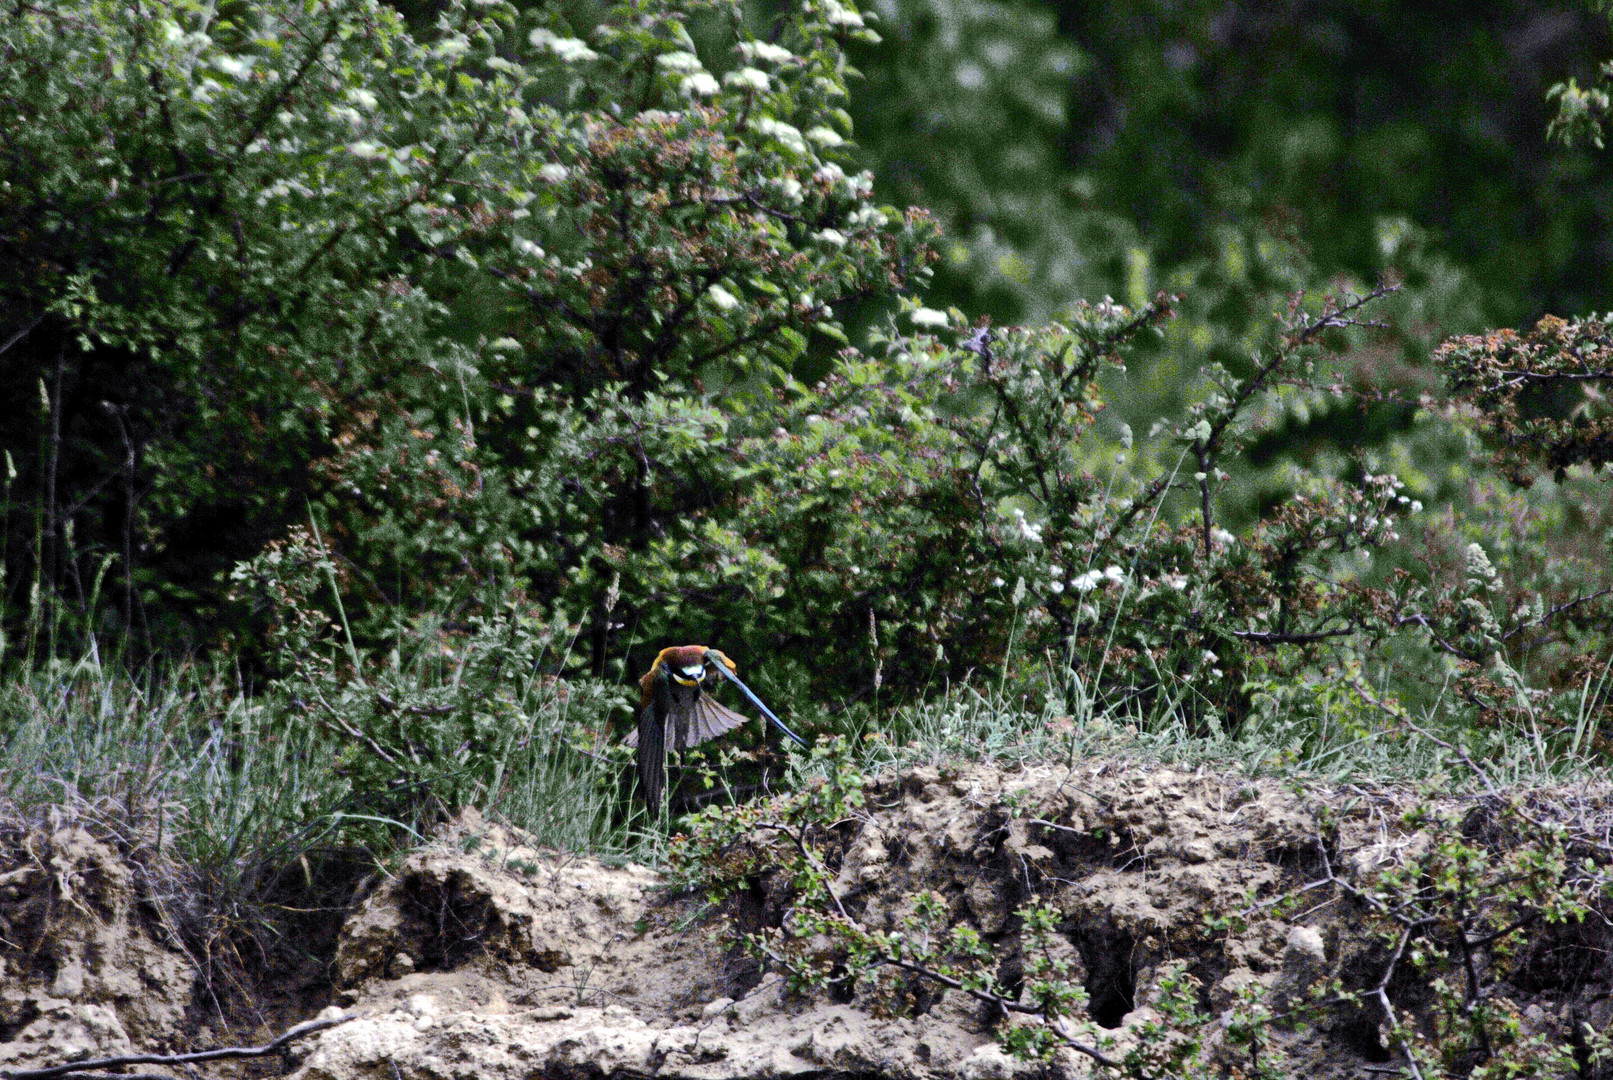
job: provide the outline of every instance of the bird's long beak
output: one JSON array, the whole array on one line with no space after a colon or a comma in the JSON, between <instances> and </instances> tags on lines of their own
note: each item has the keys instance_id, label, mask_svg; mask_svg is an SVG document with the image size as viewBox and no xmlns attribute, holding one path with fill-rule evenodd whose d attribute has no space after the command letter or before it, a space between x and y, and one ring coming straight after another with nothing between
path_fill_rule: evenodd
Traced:
<instances>
[{"instance_id":1,"label":"bird's long beak","mask_svg":"<svg viewBox=\"0 0 1613 1080\"><path fill-rule=\"evenodd\" d=\"M714 650L706 652L705 657L717 671L738 687L747 700L787 737L803 748L810 747L807 742L788 728L736 675L720 655L714 655Z\"/></svg>"}]
</instances>

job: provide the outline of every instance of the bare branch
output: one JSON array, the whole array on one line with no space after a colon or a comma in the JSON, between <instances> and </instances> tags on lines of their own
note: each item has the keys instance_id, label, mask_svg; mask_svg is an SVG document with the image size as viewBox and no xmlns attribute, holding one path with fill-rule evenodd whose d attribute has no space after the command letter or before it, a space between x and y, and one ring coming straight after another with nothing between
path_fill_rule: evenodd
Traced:
<instances>
[{"instance_id":1,"label":"bare branch","mask_svg":"<svg viewBox=\"0 0 1613 1080\"><path fill-rule=\"evenodd\" d=\"M230 1047L183 1054L139 1054L81 1061L38 1069L18 1070L0 1070L2 1080L49 1080L70 1075L134 1065L180 1065L227 1059L246 1059L264 1057L299 1039L358 1018L358 1013L346 1013L336 1017L311 1021L291 1028L267 1044L253 1047ZM121 1075L119 1080L131 1080Z\"/></svg>"}]
</instances>

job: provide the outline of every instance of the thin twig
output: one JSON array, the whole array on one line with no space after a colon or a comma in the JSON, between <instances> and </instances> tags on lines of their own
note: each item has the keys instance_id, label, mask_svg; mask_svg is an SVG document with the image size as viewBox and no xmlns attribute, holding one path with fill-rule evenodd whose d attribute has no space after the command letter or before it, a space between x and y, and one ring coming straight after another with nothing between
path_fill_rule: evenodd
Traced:
<instances>
[{"instance_id":1,"label":"thin twig","mask_svg":"<svg viewBox=\"0 0 1613 1080\"><path fill-rule=\"evenodd\" d=\"M226 1059L256 1058L272 1054L291 1042L310 1034L325 1030L358 1018L358 1013L347 1013L337 1017L310 1021L291 1028L267 1044L254 1047L230 1047L183 1054L140 1054L82 1061L39 1069L19 1070L0 1070L2 1080L45 1080L93 1070L101 1070L133 1065L179 1065Z\"/></svg>"},{"instance_id":2,"label":"thin twig","mask_svg":"<svg viewBox=\"0 0 1613 1080\"><path fill-rule=\"evenodd\" d=\"M33 330L45 317L41 315L33 319L29 324L18 331L2 345L0 345L0 355L8 351Z\"/></svg>"},{"instance_id":3,"label":"thin twig","mask_svg":"<svg viewBox=\"0 0 1613 1080\"><path fill-rule=\"evenodd\" d=\"M758 827L782 832L794 842L803 855L822 877L825 889L840 915L850 923L856 924L845 909L829 881L829 872L808 848L803 837L792 830L788 825L777 822L759 822Z\"/></svg>"}]
</instances>

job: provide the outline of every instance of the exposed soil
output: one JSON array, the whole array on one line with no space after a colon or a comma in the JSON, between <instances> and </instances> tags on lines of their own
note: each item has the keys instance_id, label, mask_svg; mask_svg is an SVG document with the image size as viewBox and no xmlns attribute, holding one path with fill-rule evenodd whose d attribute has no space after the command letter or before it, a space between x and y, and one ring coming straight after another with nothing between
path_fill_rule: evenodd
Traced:
<instances>
[{"instance_id":1,"label":"exposed soil","mask_svg":"<svg viewBox=\"0 0 1613 1080\"><path fill-rule=\"evenodd\" d=\"M674 891L652 871L533 849L516 832L464 814L374 890L345 922L333 965L335 1006L357 1017L305 1040L289 1062L297 1080L649 1076L701 1078L855 1075L992 1080L1041 1071L1003 1055L994 1038L1001 1019L966 997L914 983L911 1016L883 1016L866 987L830 999L794 993L730 940L710 940L724 913L745 926L777 919L782 886L764 881L722 914L700 897ZM1383 967L1384 942L1363 929L1363 906L1328 888L1284 918L1251 906L1325 877L1324 859L1343 876L1406 861L1429 837L1400 825L1410 795L1366 787L1296 791L1275 782L1108 761L1066 769L917 769L871 790L867 815L839 827L836 892L865 927L895 929L919 889L940 892L954 921L974 927L993 948L1008 982L1021 962L1018 907L1034 894L1056 905L1069 960L1090 995L1090 1017L1123 1049L1153 1019L1160 973L1176 960L1199 982L1199 1007L1217 1015L1248 993L1279 1006L1322 978L1366 986ZM180 1044L194 987L189 960L142 911L114 851L79 828L9 837L0 866L0 1069ZM1539 932L1505 964L1481 973L1529 1030L1555 1035L1573 1025L1613 1026L1613 925L1591 919ZM1375 1010L1352 1004L1306 1030L1274 1025L1270 1052L1314 1080L1394 1069ZM1553 793L1557 806L1572 798L1582 822L1613 819L1609 791ZM1089 1059L1064 1051L1053 1067L1069 1076L1089 1073ZM1485 800L1461 801L1475 836L1484 830ZM1206 917L1249 913L1234 931L1212 929ZM1414 1015L1417 987L1390 988Z\"/></svg>"},{"instance_id":2,"label":"exposed soil","mask_svg":"<svg viewBox=\"0 0 1613 1080\"><path fill-rule=\"evenodd\" d=\"M172 1049L184 1039L197 971L153 906L141 904L135 883L138 867L82 824L55 822L38 828L0 831L0 1070L45 1066L84 1057Z\"/></svg>"}]
</instances>

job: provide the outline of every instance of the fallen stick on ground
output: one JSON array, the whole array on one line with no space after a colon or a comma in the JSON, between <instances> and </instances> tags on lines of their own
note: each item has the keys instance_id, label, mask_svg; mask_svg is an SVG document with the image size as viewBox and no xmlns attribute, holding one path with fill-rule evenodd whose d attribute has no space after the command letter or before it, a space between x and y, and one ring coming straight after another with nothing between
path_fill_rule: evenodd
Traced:
<instances>
[{"instance_id":1,"label":"fallen stick on ground","mask_svg":"<svg viewBox=\"0 0 1613 1080\"><path fill-rule=\"evenodd\" d=\"M179 1065L231 1058L255 1058L273 1053L291 1042L310 1034L327 1029L357 1018L357 1014L349 1013L332 1018L309 1021L291 1028L267 1044L254 1047L231 1047L181 1054L140 1054L81 1061L43 1068L24 1070L0 1070L2 1080L45 1080L130 1065ZM160 1074L140 1074L146 1080L173 1080ZM119 1074L115 1080L138 1080L129 1074Z\"/></svg>"}]
</instances>

